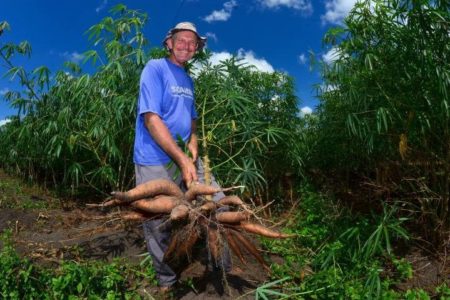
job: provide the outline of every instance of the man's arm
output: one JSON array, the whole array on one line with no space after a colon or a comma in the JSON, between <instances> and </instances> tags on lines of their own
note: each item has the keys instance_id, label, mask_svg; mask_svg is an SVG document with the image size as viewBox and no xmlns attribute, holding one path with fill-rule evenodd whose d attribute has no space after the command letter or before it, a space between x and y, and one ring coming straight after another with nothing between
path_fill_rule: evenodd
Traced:
<instances>
[{"instance_id":1,"label":"man's arm","mask_svg":"<svg viewBox=\"0 0 450 300\"><path fill-rule=\"evenodd\" d=\"M175 162L181 170L183 179L187 186L193 181L197 181L197 176L196 169L193 162L182 150L176 143L172 137L167 127L158 115L154 113L145 113L144 118L146 127L149 132L156 142Z\"/></svg>"}]
</instances>

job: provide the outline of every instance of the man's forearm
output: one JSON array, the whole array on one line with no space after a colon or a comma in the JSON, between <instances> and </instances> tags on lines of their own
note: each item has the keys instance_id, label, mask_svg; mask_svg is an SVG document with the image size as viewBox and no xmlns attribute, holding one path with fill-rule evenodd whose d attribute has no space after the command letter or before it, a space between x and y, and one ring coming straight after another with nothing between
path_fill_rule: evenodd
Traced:
<instances>
[{"instance_id":1,"label":"man's forearm","mask_svg":"<svg viewBox=\"0 0 450 300\"><path fill-rule=\"evenodd\" d=\"M147 113L145 116L145 124L147 129L156 142L176 163L181 166L186 163L186 159L188 158L177 144L170 133L167 127L158 115L151 113Z\"/></svg>"}]
</instances>

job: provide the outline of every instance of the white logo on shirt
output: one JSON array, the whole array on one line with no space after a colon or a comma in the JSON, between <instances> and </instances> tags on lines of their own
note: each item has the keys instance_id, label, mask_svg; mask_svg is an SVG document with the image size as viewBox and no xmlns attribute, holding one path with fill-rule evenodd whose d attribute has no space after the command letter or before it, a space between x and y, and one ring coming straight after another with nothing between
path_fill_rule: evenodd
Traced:
<instances>
[{"instance_id":1,"label":"white logo on shirt","mask_svg":"<svg viewBox=\"0 0 450 300\"><path fill-rule=\"evenodd\" d=\"M171 93L174 95L179 96L183 96L192 98L193 97L193 93L191 89L189 88L184 87L180 86L171 86Z\"/></svg>"}]
</instances>

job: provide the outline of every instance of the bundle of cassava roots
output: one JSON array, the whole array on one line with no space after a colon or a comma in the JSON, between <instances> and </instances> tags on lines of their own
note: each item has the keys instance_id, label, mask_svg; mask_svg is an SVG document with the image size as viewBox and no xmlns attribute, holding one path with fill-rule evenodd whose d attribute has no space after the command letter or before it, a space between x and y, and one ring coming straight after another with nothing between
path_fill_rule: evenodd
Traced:
<instances>
[{"instance_id":1,"label":"bundle of cassava roots","mask_svg":"<svg viewBox=\"0 0 450 300\"><path fill-rule=\"evenodd\" d=\"M255 221L256 215L238 196L232 195L226 196L217 202L209 200L210 196L216 193L232 189L222 189L199 183L192 183L185 193L172 181L164 179L158 179L141 184L126 192L112 192L113 199L100 204L89 205L97 207L111 207L120 206L125 208L118 214L123 221L144 221L155 217L164 218L173 225L170 244L164 256L165 260L169 262L184 256L190 257L195 244L202 237L206 239L211 257L219 265L224 242L244 265L245 263L243 252L244 249L254 256L259 263L269 272L269 268L261 254L245 233L249 233L271 238L288 238L293 236L291 235L280 233L266 227Z\"/></svg>"}]
</instances>

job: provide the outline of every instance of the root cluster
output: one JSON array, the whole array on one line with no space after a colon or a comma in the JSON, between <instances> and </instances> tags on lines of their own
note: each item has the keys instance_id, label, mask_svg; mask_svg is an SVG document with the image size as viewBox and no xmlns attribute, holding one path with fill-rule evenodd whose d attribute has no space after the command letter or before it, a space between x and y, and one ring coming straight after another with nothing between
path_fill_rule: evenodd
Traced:
<instances>
[{"instance_id":1,"label":"root cluster","mask_svg":"<svg viewBox=\"0 0 450 300\"><path fill-rule=\"evenodd\" d=\"M170 244L164 255L164 259L169 262L185 256L190 257L195 244L202 236L206 237L209 252L215 263L219 264L222 251L225 242L241 262L245 264L243 250L253 255L265 270L269 271L269 267L259 251L245 233L254 234L271 238L288 238L293 236L275 231L264 226L255 221L257 219L255 213L236 195L226 196L216 202L209 200L205 196L232 189L222 189L198 183L192 184L184 194L173 181L162 179L147 182L125 192L112 192L113 199L100 204L89 204L90 207L111 207L120 206L129 208L120 212L120 218L126 221L137 221L142 222L151 218L160 217L166 217L168 222L174 223Z\"/></svg>"}]
</instances>

